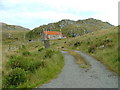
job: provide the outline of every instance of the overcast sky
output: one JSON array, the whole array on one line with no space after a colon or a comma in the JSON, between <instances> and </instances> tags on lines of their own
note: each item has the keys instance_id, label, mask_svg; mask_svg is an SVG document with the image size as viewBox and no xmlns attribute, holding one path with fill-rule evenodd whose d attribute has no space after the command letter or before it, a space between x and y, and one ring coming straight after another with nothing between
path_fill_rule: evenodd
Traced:
<instances>
[{"instance_id":1,"label":"overcast sky","mask_svg":"<svg viewBox=\"0 0 120 90\"><path fill-rule=\"evenodd\" d=\"M114 25L118 25L118 1L120 0L0 0L0 22L5 22L3 23L18 25L26 27L32 29L41 25L50 23L59 21L63 19L80 20L89 18L93 18L101 20L106 22L106 21Z\"/></svg>"}]
</instances>

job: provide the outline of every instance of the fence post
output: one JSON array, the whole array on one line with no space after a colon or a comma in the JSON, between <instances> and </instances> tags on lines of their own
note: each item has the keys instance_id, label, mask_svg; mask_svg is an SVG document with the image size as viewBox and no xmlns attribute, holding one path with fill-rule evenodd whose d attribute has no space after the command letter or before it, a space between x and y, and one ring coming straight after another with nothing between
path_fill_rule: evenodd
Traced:
<instances>
[{"instance_id":1,"label":"fence post","mask_svg":"<svg viewBox=\"0 0 120 90\"><path fill-rule=\"evenodd\" d=\"M11 47L9 43L8 45L8 51L12 50L11 49Z\"/></svg>"}]
</instances>

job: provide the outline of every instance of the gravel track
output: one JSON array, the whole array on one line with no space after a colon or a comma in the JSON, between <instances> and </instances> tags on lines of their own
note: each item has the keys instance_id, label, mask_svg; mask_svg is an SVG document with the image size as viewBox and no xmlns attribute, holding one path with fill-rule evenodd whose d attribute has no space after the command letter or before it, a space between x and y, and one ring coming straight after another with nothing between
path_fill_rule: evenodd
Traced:
<instances>
[{"instance_id":1,"label":"gravel track","mask_svg":"<svg viewBox=\"0 0 120 90\"><path fill-rule=\"evenodd\" d=\"M86 69L82 68L81 68L79 64L76 64L75 59L74 57L70 55L66 52L62 51L63 55L64 53L65 61L65 66L63 68L61 73L60 73L56 79L50 80L52 81L37 88L118 88L118 76L114 75L116 74L112 72L105 68L105 66L95 59L94 58L79 51L75 51L77 52L83 57L84 57L86 61L90 64L90 67Z\"/></svg>"}]
</instances>

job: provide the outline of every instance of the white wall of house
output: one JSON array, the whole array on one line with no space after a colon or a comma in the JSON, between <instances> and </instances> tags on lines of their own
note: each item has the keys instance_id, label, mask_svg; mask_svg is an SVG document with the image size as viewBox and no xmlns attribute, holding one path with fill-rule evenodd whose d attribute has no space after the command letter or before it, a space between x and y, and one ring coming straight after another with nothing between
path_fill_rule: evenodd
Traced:
<instances>
[{"instance_id":1,"label":"white wall of house","mask_svg":"<svg viewBox=\"0 0 120 90\"><path fill-rule=\"evenodd\" d=\"M48 35L48 38L53 39L57 39L62 38L62 35Z\"/></svg>"}]
</instances>

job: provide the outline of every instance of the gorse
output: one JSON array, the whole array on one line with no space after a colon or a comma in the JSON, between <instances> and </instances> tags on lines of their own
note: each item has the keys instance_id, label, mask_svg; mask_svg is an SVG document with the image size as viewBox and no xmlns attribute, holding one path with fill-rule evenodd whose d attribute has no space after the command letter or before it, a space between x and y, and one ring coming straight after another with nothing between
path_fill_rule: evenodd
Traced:
<instances>
[{"instance_id":1,"label":"gorse","mask_svg":"<svg viewBox=\"0 0 120 90\"><path fill-rule=\"evenodd\" d=\"M42 75L44 73L38 73L34 74L35 72L40 71L42 72L42 69L48 69L49 68L51 70L55 70L53 69L57 70L57 71L53 73L49 73L49 69L48 71L46 70L45 73L48 73L52 75L52 78L50 75L50 77L46 74L47 75L43 78L41 79L47 81L54 77L59 71L60 73L60 68L62 68L63 64L63 58L62 53L61 55L59 51L56 51L52 49L47 49L41 48L43 49L38 49L38 51L32 52L26 51L26 48L25 51L22 49L24 51L20 52L23 54L16 55L18 54L10 56L8 61L7 62L8 68L11 70L7 72L9 73L5 73L3 80L3 88L17 87L21 86L22 87L28 87L30 85L36 86L36 84L39 84L40 80L36 80L36 83L32 84L33 83L26 85L28 86L24 86L24 84L27 84L29 80L29 83L33 81L35 78L32 80L28 79L31 78L33 76L37 75L36 74L40 75L38 74ZM54 56L59 59L55 60L54 60ZM58 63L59 61L59 65L56 66L55 64ZM50 66L52 63L52 69ZM40 76L39 78L41 78Z\"/></svg>"}]
</instances>

